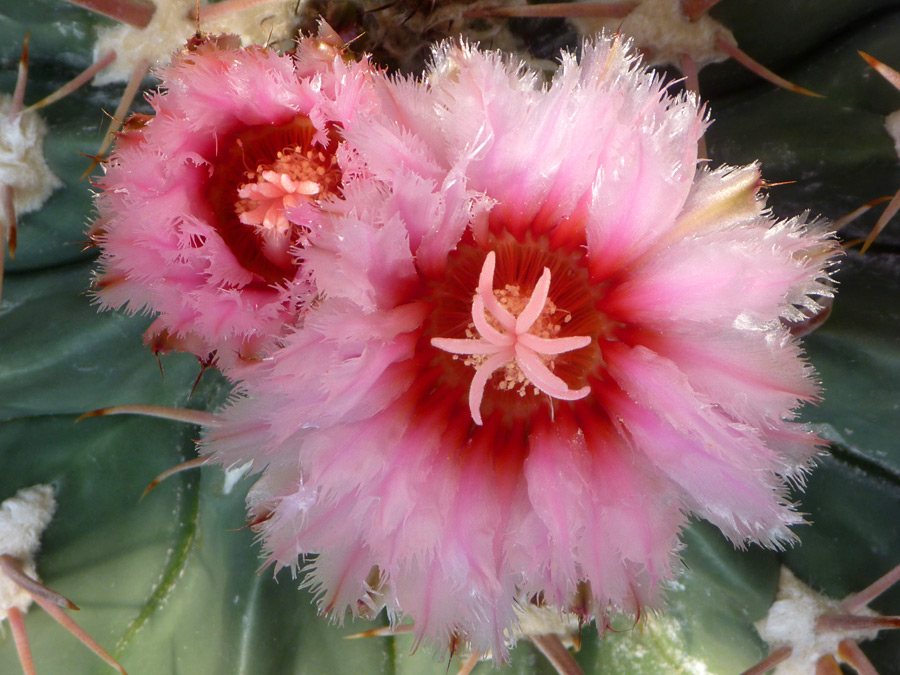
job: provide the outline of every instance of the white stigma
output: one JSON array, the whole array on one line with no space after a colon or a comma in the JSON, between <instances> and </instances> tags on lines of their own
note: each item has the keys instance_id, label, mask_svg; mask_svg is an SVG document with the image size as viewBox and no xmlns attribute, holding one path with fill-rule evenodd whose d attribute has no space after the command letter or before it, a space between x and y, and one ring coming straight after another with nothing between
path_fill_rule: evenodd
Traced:
<instances>
[{"instance_id":1,"label":"white stigma","mask_svg":"<svg viewBox=\"0 0 900 675\"><path fill-rule=\"evenodd\" d=\"M527 380L538 389L551 397L563 400L576 400L586 397L590 391L589 385L574 391L560 378L553 374L542 357L557 355L585 347L591 343L591 336L574 336L558 338L541 337L529 332L541 316L547 304L551 277L550 271L546 266L529 300L518 316L513 316L495 296L493 285L496 255L493 251L488 253L481 271L478 287L472 303L472 320L481 338L432 338L431 343L434 347L453 354L488 357L480 360L469 390L469 404L472 417L476 424L483 424L480 409L486 385L496 370L510 364L515 364ZM494 320L499 329L490 324L488 317Z\"/></svg>"}]
</instances>

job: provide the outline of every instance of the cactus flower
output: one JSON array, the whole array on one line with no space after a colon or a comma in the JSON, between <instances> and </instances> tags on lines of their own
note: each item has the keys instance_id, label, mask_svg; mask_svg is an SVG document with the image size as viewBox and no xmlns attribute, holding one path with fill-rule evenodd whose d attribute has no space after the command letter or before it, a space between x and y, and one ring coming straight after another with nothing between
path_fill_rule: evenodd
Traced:
<instances>
[{"instance_id":1,"label":"cactus flower","mask_svg":"<svg viewBox=\"0 0 900 675\"><path fill-rule=\"evenodd\" d=\"M516 624L516 608L530 602L549 603L605 626L609 613L659 606L661 584L676 575L680 532L691 514L713 521L734 543L778 547L795 539L788 526L803 521L786 498L786 483L800 481L821 440L794 419L797 406L818 396L814 375L788 325L819 311L818 298L832 295L829 273L838 249L824 223L801 216L778 222L764 206L759 167L698 167L697 146L708 122L694 94L673 95L618 39L585 43L580 61L567 54L551 83L499 54L444 44L423 81L382 82L383 111L344 135L371 177L348 182L305 261L323 298L277 351L244 373L239 396L208 435L205 450L223 465L252 463L261 476L248 501L273 566L297 568L298 558L316 552L305 582L319 593L321 610L340 617L386 606L391 617L413 616L417 638L444 647L462 642L502 659Z\"/></svg>"},{"instance_id":2,"label":"cactus flower","mask_svg":"<svg viewBox=\"0 0 900 675\"><path fill-rule=\"evenodd\" d=\"M225 369L260 356L302 315L314 289L297 256L318 218L319 204L340 193L341 173L336 156L338 130L356 108L364 62L347 66L337 52L308 37L301 42L294 58L256 47L240 49L231 37L210 39L180 53L170 66L159 71L164 90L148 97L156 115L133 117L106 163L96 204L99 216L92 228L92 237L102 251L95 293L102 307L151 312L157 316L144 338L156 351L173 349L190 352Z\"/></svg>"}]
</instances>

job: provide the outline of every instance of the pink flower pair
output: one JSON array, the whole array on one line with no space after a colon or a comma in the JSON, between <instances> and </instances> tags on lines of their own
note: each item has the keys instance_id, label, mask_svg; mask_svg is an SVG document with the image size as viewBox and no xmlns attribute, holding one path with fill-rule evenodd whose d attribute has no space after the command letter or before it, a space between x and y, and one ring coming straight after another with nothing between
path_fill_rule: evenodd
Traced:
<instances>
[{"instance_id":1,"label":"pink flower pair","mask_svg":"<svg viewBox=\"0 0 900 675\"><path fill-rule=\"evenodd\" d=\"M713 521L738 547L753 542L775 547L794 540L788 526L802 521L786 498L786 483L801 481L820 440L794 419L796 407L818 395L812 371L786 325L819 311L818 298L832 295L828 274L838 249L823 223L800 217L777 222L764 206L758 167L698 167L697 144L707 124L693 95L674 96L617 40L598 38L577 58L567 54L551 82L496 53L444 43L423 80L390 80L363 62L318 61L315 75L302 75L305 41L296 59L206 44L162 73L167 93L152 98L158 116L120 139L100 195L101 301L160 313L149 334L207 357L214 352L241 394L204 441L204 451L225 466L249 461L260 476L248 499L271 563L294 568L310 553L306 581L319 595L321 609L338 617L384 606L393 620L411 614L418 637L445 646L460 638L479 651L505 656L518 604L548 602L604 624L609 613L660 605L660 583L675 577L680 531L691 514ZM297 142L299 125L311 131L312 141Z\"/></svg>"}]
</instances>

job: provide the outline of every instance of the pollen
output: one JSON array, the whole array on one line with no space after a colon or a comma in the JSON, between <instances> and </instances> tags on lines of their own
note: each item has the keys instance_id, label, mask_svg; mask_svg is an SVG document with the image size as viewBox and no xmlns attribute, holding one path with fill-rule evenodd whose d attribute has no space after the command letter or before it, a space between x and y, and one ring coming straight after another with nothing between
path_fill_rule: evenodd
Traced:
<instances>
[{"instance_id":1,"label":"pollen","mask_svg":"<svg viewBox=\"0 0 900 675\"><path fill-rule=\"evenodd\" d=\"M531 334L544 339L558 338L562 325L571 321L571 313L559 310L549 296L538 318L528 331ZM514 391L521 397L528 395L530 382L515 360L511 360L502 367L496 386L500 391ZM520 315L531 298L524 294L518 284L507 284L501 289L494 289L493 292L501 306L514 316ZM484 354L471 354L462 359L462 364L478 369L489 358ZM555 369L555 354L536 353L538 357L551 372ZM473 320L466 329L466 338L472 340L481 339ZM502 331L500 323L494 316L488 313L485 318L492 327ZM540 395L540 388L531 387L531 392L535 395ZM460 358L454 354L453 359Z\"/></svg>"},{"instance_id":2,"label":"pollen","mask_svg":"<svg viewBox=\"0 0 900 675\"><path fill-rule=\"evenodd\" d=\"M340 181L340 172L336 165L334 155L315 149L305 149L299 145L278 152L273 162L258 165L254 171L245 173L246 182L238 186L235 210L241 223L254 228L263 241L267 256L279 258L288 255L288 250L292 244L292 225L286 213L304 201L315 201L335 191Z\"/></svg>"},{"instance_id":3,"label":"pollen","mask_svg":"<svg viewBox=\"0 0 900 675\"><path fill-rule=\"evenodd\" d=\"M464 356L463 363L476 368L469 392L469 405L473 420L480 426L483 422L480 408L485 389L495 372L502 369L497 387L500 391L513 392L524 398L530 386L535 394L543 393L553 398L572 401L586 397L590 392L589 385L574 391L560 378L552 372L555 356L586 347L591 343L591 336L559 336L561 325L571 320L571 315L560 311L549 298L551 271L545 267L531 295L526 298L517 285L507 285L498 291L493 288L496 254L492 250L485 259L472 303L472 322L464 338L431 338L432 346L455 355Z\"/></svg>"},{"instance_id":4,"label":"pollen","mask_svg":"<svg viewBox=\"0 0 900 675\"><path fill-rule=\"evenodd\" d=\"M293 275L296 265L291 250L305 245L312 217L296 211L305 203L315 205L327 196L340 193L342 175L336 155L337 133L334 129L327 129L324 144L317 142L318 130L308 116L300 115L283 125L262 125L247 127L218 140L212 175L207 185L207 200L218 216L219 232L244 267L274 284Z\"/></svg>"}]
</instances>

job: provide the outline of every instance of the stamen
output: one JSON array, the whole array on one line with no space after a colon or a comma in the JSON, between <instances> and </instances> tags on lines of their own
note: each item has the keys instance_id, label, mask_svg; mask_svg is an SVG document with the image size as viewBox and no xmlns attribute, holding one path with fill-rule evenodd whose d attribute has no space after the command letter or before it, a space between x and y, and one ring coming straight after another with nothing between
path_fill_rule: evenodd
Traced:
<instances>
[{"instance_id":1,"label":"stamen","mask_svg":"<svg viewBox=\"0 0 900 675\"><path fill-rule=\"evenodd\" d=\"M499 301L493 287L496 261L495 253L491 251L487 255L480 274L477 292L472 301L472 323L482 338L431 338L432 346L453 354L475 356L466 363L477 367L469 390L468 401L473 421L479 425L484 424L480 410L485 388L496 370L507 366L506 380L498 386L502 390L518 389L523 396L525 391L518 386L525 378L539 390L554 398L571 401L583 398L590 393L589 385L574 391L547 366L553 362L548 357L583 348L590 344L591 336L544 337L530 332L544 315L549 302L551 313L557 311L548 299L552 273L546 266L529 299L516 318ZM550 331L543 325L544 332L553 335L560 327L552 324ZM517 287L507 286L505 290L518 292ZM487 359L480 358L490 354Z\"/></svg>"},{"instance_id":2,"label":"stamen","mask_svg":"<svg viewBox=\"0 0 900 675\"><path fill-rule=\"evenodd\" d=\"M237 204L248 209L239 213L239 220L244 224L256 228L273 255L282 252L286 253L291 244L291 225L286 216L286 210L299 204L301 200L315 198L323 188L318 182L307 180L294 180L289 175L270 170L266 170L261 172L256 182L247 182L238 189L238 196L243 200Z\"/></svg>"},{"instance_id":3,"label":"stamen","mask_svg":"<svg viewBox=\"0 0 900 675\"><path fill-rule=\"evenodd\" d=\"M274 158L268 158L251 170L247 171L237 189L238 200L234 208L240 222L254 229L266 258L280 268L289 269L294 265L291 251L294 245L304 243L304 228L296 228L288 216L289 211L304 202L314 203L337 191L341 175L333 154L323 149L306 145L306 139L297 139L298 145L280 150ZM302 130L311 134L312 128L304 126Z\"/></svg>"}]
</instances>

